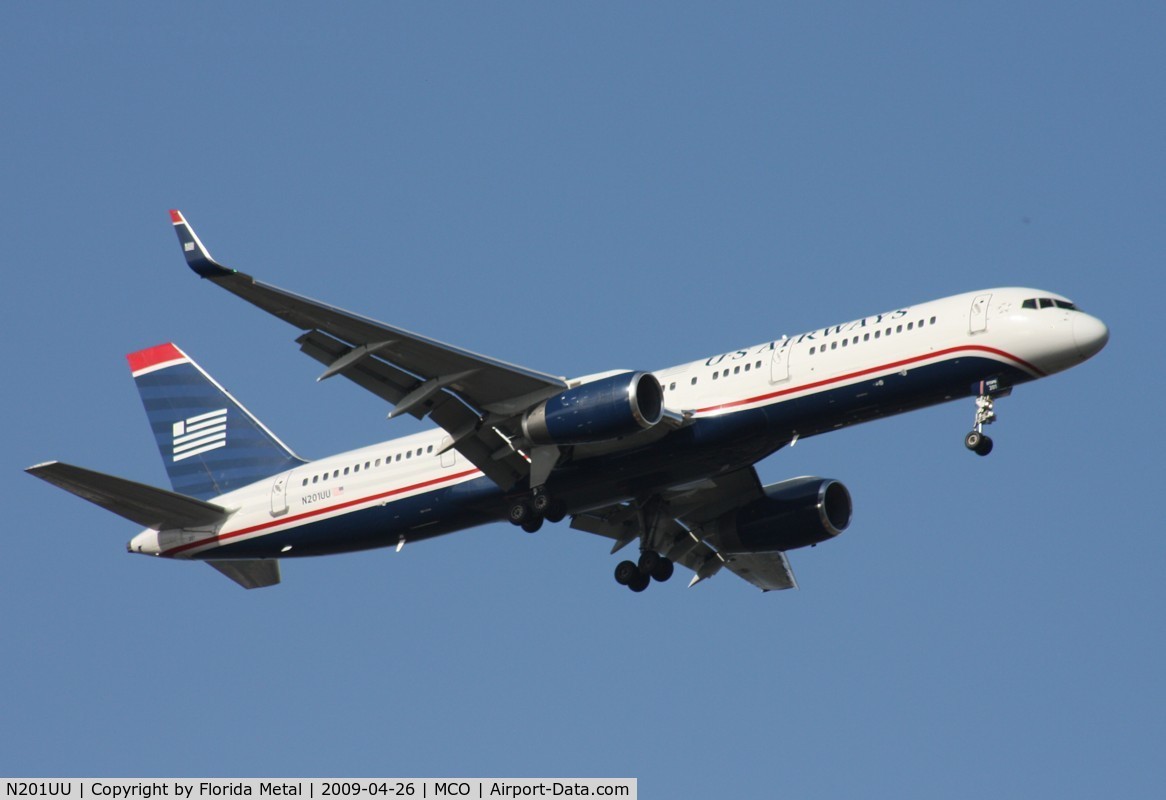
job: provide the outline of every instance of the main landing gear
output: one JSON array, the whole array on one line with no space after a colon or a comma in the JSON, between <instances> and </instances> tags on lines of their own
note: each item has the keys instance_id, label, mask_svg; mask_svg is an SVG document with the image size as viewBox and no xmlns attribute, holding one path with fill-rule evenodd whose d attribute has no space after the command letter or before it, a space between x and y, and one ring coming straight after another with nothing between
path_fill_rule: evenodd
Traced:
<instances>
[{"instance_id":1,"label":"main landing gear","mask_svg":"<svg viewBox=\"0 0 1166 800\"><path fill-rule=\"evenodd\" d=\"M567 509L565 502L547 493L543 487L538 487L528 496L522 497L516 500L511 504L508 515L509 521L529 533L537 532L541 527L544 521L555 523L562 521L566 515Z\"/></svg>"},{"instance_id":2,"label":"main landing gear","mask_svg":"<svg viewBox=\"0 0 1166 800\"><path fill-rule=\"evenodd\" d=\"M674 564L670 559L655 552L649 550L641 553L638 563L629 560L620 562L615 569L615 580L620 584L626 586L632 591L637 593L644 591L652 580L659 582L667 581L674 573Z\"/></svg>"},{"instance_id":3,"label":"main landing gear","mask_svg":"<svg viewBox=\"0 0 1166 800\"><path fill-rule=\"evenodd\" d=\"M980 393L976 398L976 411L973 430L966 435L964 441L965 447L980 456L986 456L993 450L993 440L983 433L983 427L996 421L996 415L994 411L994 396L989 393L989 385L985 382L980 383ZM998 392L995 396L1007 396Z\"/></svg>"},{"instance_id":4,"label":"main landing gear","mask_svg":"<svg viewBox=\"0 0 1166 800\"><path fill-rule=\"evenodd\" d=\"M613 552L638 537L640 541L640 555L637 562L626 560L619 563L614 570L615 581L637 593L644 591L652 581L664 582L670 579L674 572L674 562L661 552L671 552L673 543L667 533L667 524L672 519L658 496L638 501L634 505L634 532L628 531L626 537L618 540Z\"/></svg>"}]
</instances>

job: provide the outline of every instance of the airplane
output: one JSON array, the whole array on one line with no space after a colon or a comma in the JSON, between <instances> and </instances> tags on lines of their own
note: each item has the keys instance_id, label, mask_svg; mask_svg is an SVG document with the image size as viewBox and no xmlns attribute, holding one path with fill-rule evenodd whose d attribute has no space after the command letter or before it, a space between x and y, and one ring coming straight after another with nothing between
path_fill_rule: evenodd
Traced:
<instances>
[{"instance_id":1,"label":"airplane","mask_svg":"<svg viewBox=\"0 0 1166 800\"><path fill-rule=\"evenodd\" d=\"M300 458L173 342L130 353L127 359L171 482L170 491L52 460L26 471L145 527L128 544L129 553L205 562L248 590L280 583L280 560L404 545L504 519L530 533L570 517L570 528L611 539L613 553L637 541L640 556L617 563L614 579L635 593L670 578L677 563L693 572L690 587L726 569L765 592L797 587L786 552L830 540L849 528L853 510L850 492L838 479L805 476L762 486L754 464L801 439L949 401L975 399L973 422L963 444L983 457L994 447L984 428L996 419L995 403L1019 385L1069 369L1096 355L1109 341L1107 326L1059 294L1028 288L991 288L903 307L654 371L616 370L570 379L509 364L268 285L214 260L180 211L170 214L188 266L199 276L295 326L301 351L325 366L319 381L341 375L394 407L389 415L431 419L437 428L312 461Z\"/></svg>"}]
</instances>

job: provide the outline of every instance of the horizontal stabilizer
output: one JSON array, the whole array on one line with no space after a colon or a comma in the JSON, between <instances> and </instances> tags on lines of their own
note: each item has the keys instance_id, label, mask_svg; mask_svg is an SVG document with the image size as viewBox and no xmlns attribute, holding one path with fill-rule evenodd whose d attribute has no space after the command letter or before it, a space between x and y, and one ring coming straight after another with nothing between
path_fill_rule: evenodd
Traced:
<instances>
[{"instance_id":1,"label":"horizontal stabilizer","mask_svg":"<svg viewBox=\"0 0 1166 800\"><path fill-rule=\"evenodd\" d=\"M280 569L278 560L207 560L209 565L244 588L249 589L262 588L278 584L281 580Z\"/></svg>"},{"instance_id":2,"label":"horizontal stabilizer","mask_svg":"<svg viewBox=\"0 0 1166 800\"><path fill-rule=\"evenodd\" d=\"M157 530L197 527L215 524L227 518L231 512L219 506L177 493L64 463L53 461L27 468L26 472L145 527Z\"/></svg>"}]
</instances>

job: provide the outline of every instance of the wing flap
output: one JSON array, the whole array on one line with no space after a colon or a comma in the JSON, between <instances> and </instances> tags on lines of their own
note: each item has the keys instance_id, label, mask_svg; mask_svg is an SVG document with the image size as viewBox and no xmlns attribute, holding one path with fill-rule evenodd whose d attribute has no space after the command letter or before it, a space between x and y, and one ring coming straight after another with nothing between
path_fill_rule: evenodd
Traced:
<instances>
[{"instance_id":1,"label":"wing flap","mask_svg":"<svg viewBox=\"0 0 1166 800\"><path fill-rule=\"evenodd\" d=\"M797 583L787 558L783 552L740 555L729 557L724 567L763 591L785 590L797 588Z\"/></svg>"},{"instance_id":2,"label":"wing flap","mask_svg":"<svg viewBox=\"0 0 1166 800\"><path fill-rule=\"evenodd\" d=\"M26 472L138 524L156 530L197 527L216 524L227 518L231 512L220 506L181 494L57 461L53 461L27 468Z\"/></svg>"}]
</instances>

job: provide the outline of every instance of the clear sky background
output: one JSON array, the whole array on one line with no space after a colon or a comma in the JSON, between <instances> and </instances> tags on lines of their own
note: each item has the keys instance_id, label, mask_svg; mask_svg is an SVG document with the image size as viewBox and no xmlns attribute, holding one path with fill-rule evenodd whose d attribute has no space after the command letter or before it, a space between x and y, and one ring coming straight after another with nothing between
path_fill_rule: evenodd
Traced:
<instances>
[{"instance_id":1,"label":"clear sky background","mask_svg":"<svg viewBox=\"0 0 1166 800\"><path fill-rule=\"evenodd\" d=\"M1162 340L1166 13L1160 3L283 4L10 4L0 32L0 244L2 248L4 533L0 538L0 776L633 776L643 797L1149 797L1165 786ZM21 473L25 466L55 458L162 486L168 485L123 354L173 339L300 453L311 458L415 431L374 397L343 381L313 382L320 369L293 345L297 332L188 272L166 212L180 207L219 260L279 285L514 363L561 375L664 366L958 292L1009 284L1061 292L1111 325L1111 345L1094 360L1001 400L992 457L980 460L961 446L974 414L971 399L799 443L758 465L766 483L811 473L846 481L856 502L855 523L840 539L790 556L802 589L765 595L727 573L689 590L686 572L637 596L614 584L608 542L558 524L532 536L500 523L409 548L286 563L281 587L246 593L207 567L127 556L133 525Z\"/></svg>"}]
</instances>

